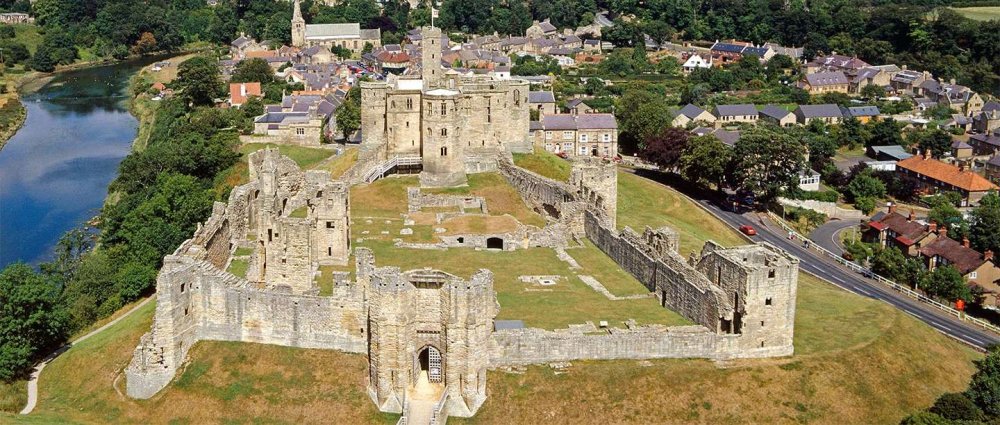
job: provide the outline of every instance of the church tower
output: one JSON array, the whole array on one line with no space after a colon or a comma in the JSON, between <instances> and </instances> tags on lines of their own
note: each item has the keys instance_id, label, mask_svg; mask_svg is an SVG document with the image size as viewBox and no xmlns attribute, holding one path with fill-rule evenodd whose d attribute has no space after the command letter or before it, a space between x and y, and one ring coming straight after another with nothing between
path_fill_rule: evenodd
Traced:
<instances>
[{"instance_id":1,"label":"church tower","mask_svg":"<svg viewBox=\"0 0 1000 425\"><path fill-rule=\"evenodd\" d=\"M421 30L421 46L422 50L421 59L421 72L423 83L423 87L427 89L438 85L442 79L443 75L443 70L441 66L442 49L441 42L442 33L440 28L432 27L423 27Z\"/></svg>"},{"instance_id":2,"label":"church tower","mask_svg":"<svg viewBox=\"0 0 1000 425\"><path fill-rule=\"evenodd\" d=\"M305 40L306 26L304 18L302 16L299 0L294 0L294 7L293 16L291 22L291 38L292 46L297 47L305 47Z\"/></svg>"}]
</instances>

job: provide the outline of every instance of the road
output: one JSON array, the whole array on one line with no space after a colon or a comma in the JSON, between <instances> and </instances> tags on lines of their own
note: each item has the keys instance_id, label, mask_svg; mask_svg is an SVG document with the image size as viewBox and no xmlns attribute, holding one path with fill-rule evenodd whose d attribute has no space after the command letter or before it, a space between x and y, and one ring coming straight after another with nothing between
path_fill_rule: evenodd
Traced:
<instances>
[{"instance_id":1,"label":"road","mask_svg":"<svg viewBox=\"0 0 1000 425\"><path fill-rule=\"evenodd\" d=\"M885 302L928 324L935 329L955 339L974 347L985 350L991 344L1000 343L1000 336L970 324L903 295L880 283L864 277L857 273L813 250L804 248L801 241L788 239L787 234L781 227L755 214L738 214L722 210L712 201L705 199L695 199L695 201L735 229L743 225L752 225L757 231L757 235L752 238L757 241L764 241L781 248L800 259L800 270L816 276L852 293ZM663 184L645 173L635 173L644 178Z\"/></svg>"},{"instance_id":2,"label":"road","mask_svg":"<svg viewBox=\"0 0 1000 425\"><path fill-rule=\"evenodd\" d=\"M32 371L29 378L27 387L28 391L28 399L26 405L20 414L25 415L30 414L37 405L38 395L38 381L41 373L45 366L57 357L69 349L74 345L86 340L116 324L123 319L128 317L142 307L155 299L155 296L150 296L120 316L95 330L80 337L61 347L46 357L42 362L38 363Z\"/></svg>"},{"instance_id":3,"label":"road","mask_svg":"<svg viewBox=\"0 0 1000 425\"><path fill-rule=\"evenodd\" d=\"M839 236L841 232L847 229L858 226L859 220L832 220L816 228L810 233L809 238L820 246L829 251L840 254L844 251Z\"/></svg>"}]
</instances>

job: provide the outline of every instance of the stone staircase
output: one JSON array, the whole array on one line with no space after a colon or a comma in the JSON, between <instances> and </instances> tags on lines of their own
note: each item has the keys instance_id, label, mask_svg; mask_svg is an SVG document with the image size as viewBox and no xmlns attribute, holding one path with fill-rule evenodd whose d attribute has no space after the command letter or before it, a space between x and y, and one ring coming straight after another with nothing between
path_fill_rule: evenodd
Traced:
<instances>
[{"instance_id":1,"label":"stone staircase","mask_svg":"<svg viewBox=\"0 0 1000 425\"><path fill-rule=\"evenodd\" d=\"M407 405L399 424L414 425L440 425L445 423L446 417L442 414L447 392L445 386L428 382L427 371L421 371L416 383L407 393Z\"/></svg>"}]
</instances>

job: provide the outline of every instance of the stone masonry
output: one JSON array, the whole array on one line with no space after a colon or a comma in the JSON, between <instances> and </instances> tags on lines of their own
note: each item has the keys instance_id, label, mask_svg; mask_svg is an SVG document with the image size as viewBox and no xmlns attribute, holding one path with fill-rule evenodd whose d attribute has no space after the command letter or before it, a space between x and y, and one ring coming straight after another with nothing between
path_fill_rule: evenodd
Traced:
<instances>
[{"instance_id":1,"label":"stone masonry","mask_svg":"<svg viewBox=\"0 0 1000 425\"><path fill-rule=\"evenodd\" d=\"M350 173L341 181L333 181L326 172L300 170L294 162L272 150L262 150L250 155L250 183L233 189L227 204L215 203L212 216L172 254L165 257L157 282L157 304L151 331L142 337L125 372L129 397L147 399L166 387L181 368L192 345L201 340L245 341L296 347L339 350L366 356L369 362L368 394L381 411L407 414L408 392L419 385L437 385L442 394L440 415L472 417L486 399L486 376L489 368L590 359L708 358L722 359L782 356L792 354L798 260L767 243L726 248L709 241L699 253L685 260L678 252L679 236L669 228L635 230L616 228L617 174L615 163L594 159L574 161L569 183L557 182L515 166L507 155L494 160L495 166L519 192L527 204L547 216L547 226L530 234L512 235L527 246L566 246L587 238L644 285L662 304L696 323L691 326L635 326L598 333L592 325L553 331L532 328L494 330L494 319L500 310L490 270L479 270L467 279L429 268L405 271L392 267L376 267L373 253L365 248L356 248L354 281L342 272L335 275L328 295L320 296L316 279L321 264L345 264L351 252L347 188L359 173ZM470 205L465 198L435 197L413 192L408 197L419 206ZM237 249L251 250L246 278L226 272ZM480 242L447 242L448 249L460 249Z\"/></svg>"}]
</instances>

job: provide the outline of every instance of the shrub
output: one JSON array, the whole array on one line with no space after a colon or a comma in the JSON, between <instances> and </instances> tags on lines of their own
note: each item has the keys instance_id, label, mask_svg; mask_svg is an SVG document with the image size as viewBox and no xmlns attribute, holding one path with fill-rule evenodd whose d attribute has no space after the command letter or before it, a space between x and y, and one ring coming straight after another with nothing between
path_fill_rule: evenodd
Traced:
<instances>
[{"instance_id":1,"label":"shrub","mask_svg":"<svg viewBox=\"0 0 1000 425\"><path fill-rule=\"evenodd\" d=\"M983 414L981 410L968 396L963 393L945 393L937 399L929 411L946 419L955 420L977 421L982 419Z\"/></svg>"}]
</instances>

